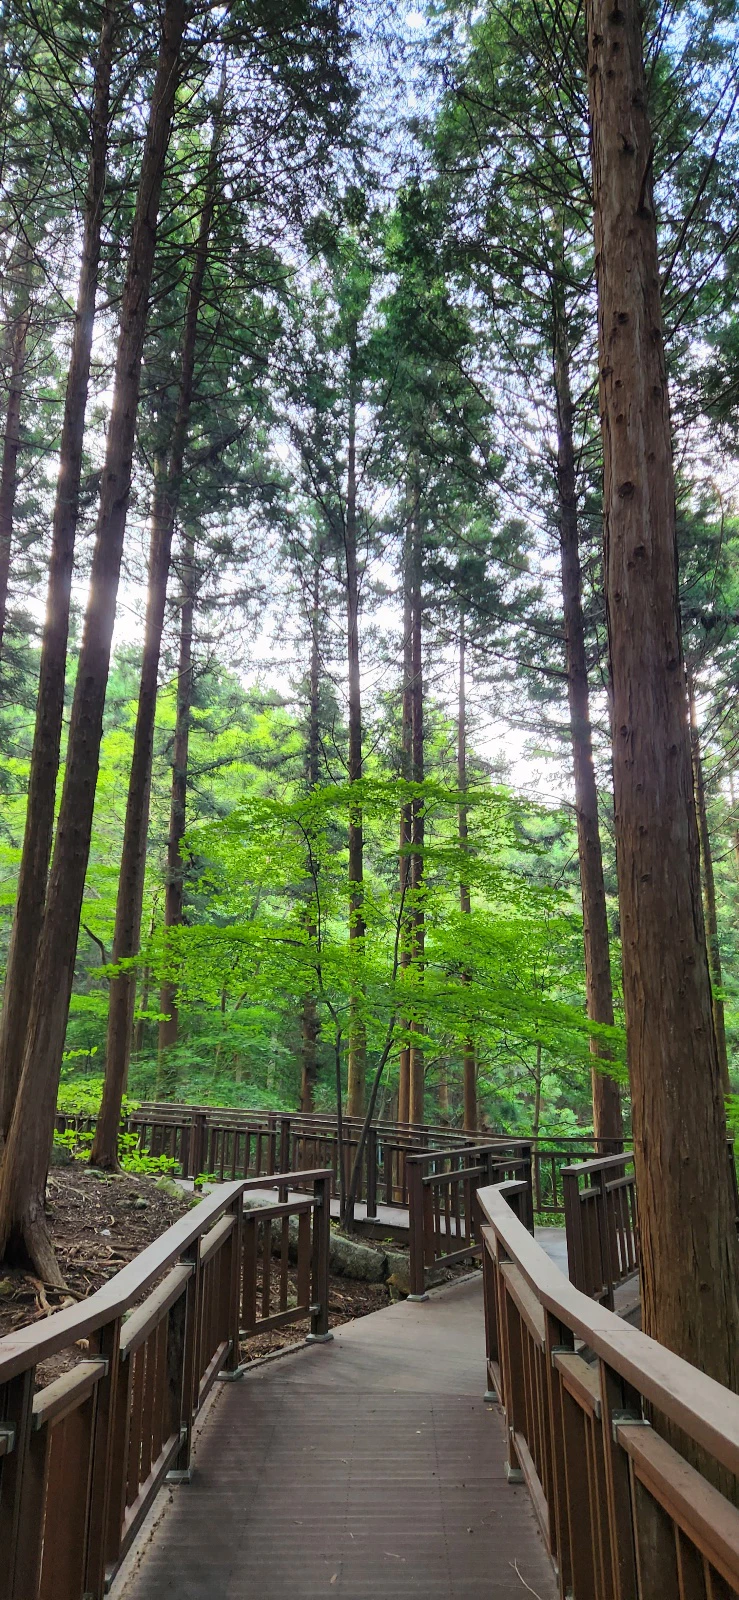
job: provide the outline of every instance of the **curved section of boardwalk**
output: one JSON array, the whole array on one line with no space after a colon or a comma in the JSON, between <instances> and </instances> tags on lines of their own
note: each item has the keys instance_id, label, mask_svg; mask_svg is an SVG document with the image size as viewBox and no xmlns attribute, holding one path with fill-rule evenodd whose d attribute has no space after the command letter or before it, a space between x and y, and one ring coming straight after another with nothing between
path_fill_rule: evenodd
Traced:
<instances>
[{"instance_id":1,"label":"curved section of boardwalk","mask_svg":"<svg viewBox=\"0 0 739 1600\"><path fill-rule=\"evenodd\" d=\"M503 1429L498 1409L482 1400L485 1367L481 1276L476 1276L416 1304L404 1302L345 1326L330 1344L300 1351L254 1370L242 1382L226 1386L204 1425L195 1456L192 1484L177 1488L133 1575L119 1592L128 1600L308 1600L321 1596L363 1600L402 1600L413 1595L464 1600L555 1600L556 1586L525 1488L506 1482Z\"/></svg>"}]
</instances>

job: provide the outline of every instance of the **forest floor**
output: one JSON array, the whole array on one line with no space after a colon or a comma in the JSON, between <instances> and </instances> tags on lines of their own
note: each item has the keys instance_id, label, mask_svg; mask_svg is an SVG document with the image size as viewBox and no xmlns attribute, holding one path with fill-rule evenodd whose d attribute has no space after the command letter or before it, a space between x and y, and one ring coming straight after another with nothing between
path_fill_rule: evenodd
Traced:
<instances>
[{"instance_id":1,"label":"forest floor","mask_svg":"<svg viewBox=\"0 0 739 1600\"><path fill-rule=\"evenodd\" d=\"M47 1212L57 1256L67 1290L54 1289L30 1273L15 1268L0 1268L0 1337L45 1317L58 1310L87 1298L191 1208L193 1198L183 1193L181 1200L158 1188L156 1180L147 1176L96 1174L78 1161L69 1167L52 1167L47 1188ZM391 1294L386 1284L359 1282L331 1274L329 1282L329 1321L331 1328L358 1316L366 1315L390 1303ZM302 1342L308 1329L307 1322L251 1337L242 1344L241 1360L252 1360ZM40 1383L48 1383L85 1354L78 1348L45 1362L36 1372Z\"/></svg>"}]
</instances>

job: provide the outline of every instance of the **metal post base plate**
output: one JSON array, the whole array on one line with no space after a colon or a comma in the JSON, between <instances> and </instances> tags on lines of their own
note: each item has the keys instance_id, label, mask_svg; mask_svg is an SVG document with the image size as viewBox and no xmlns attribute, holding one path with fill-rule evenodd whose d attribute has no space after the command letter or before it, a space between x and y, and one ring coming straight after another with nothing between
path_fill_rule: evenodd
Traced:
<instances>
[{"instance_id":1,"label":"metal post base plate","mask_svg":"<svg viewBox=\"0 0 739 1600\"><path fill-rule=\"evenodd\" d=\"M189 1467L185 1469L173 1469L166 1473L165 1482L174 1484L190 1483L192 1476L192 1469Z\"/></svg>"},{"instance_id":2,"label":"metal post base plate","mask_svg":"<svg viewBox=\"0 0 739 1600\"><path fill-rule=\"evenodd\" d=\"M514 1484L524 1482L523 1473L520 1468L515 1468L506 1462L505 1468L507 1481Z\"/></svg>"},{"instance_id":3,"label":"metal post base plate","mask_svg":"<svg viewBox=\"0 0 739 1600\"><path fill-rule=\"evenodd\" d=\"M306 1337L306 1343L325 1343L333 1341L334 1336L332 1332L328 1332L323 1334L317 1334L309 1333Z\"/></svg>"},{"instance_id":4,"label":"metal post base plate","mask_svg":"<svg viewBox=\"0 0 739 1600\"><path fill-rule=\"evenodd\" d=\"M429 1299L429 1293L425 1292L421 1294L415 1294L411 1293L406 1296L407 1301L418 1303L426 1301Z\"/></svg>"},{"instance_id":5,"label":"metal post base plate","mask_svg":"<svg viewBox=\"0 0 739 1600\"><path fill-rule=\"evenodd\" d=\"M240 1365L232 1370L224 1369L217 1374L217 1380L221 1382L234 1382L243 1378L245 1373L245 1365Z\"/></svg>"}]
</instances>

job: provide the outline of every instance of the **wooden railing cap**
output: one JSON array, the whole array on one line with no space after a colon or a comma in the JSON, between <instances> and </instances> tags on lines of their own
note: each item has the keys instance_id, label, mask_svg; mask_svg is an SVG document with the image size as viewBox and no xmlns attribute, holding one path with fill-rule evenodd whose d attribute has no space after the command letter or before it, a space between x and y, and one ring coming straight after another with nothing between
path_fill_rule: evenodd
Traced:
<instances>
[{"instance_id":1,"label":"wooden railing cap","mask_svg":"<svg viewBox=\"0 0 739 1600\"><path fill-rule=\"evenodd\" d=\"M499 1240L543 1305L633 1387L733 1473L739 1476L739 1396L731 1391L573 1287L513 1213L505 1199L505 1186L492 1185L478 1190L478 1201L489 1226L483 1226L483 1240L489 1250Z\"/></svg>"}]
</instances>

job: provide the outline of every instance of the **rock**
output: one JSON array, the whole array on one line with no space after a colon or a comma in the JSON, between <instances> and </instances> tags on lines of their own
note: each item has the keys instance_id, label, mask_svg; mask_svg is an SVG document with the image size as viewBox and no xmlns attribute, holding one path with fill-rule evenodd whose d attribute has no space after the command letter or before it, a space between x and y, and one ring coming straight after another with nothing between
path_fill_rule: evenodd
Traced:
<instances>
[{"instance_id":1,"label":"rock","mask_svg":"<svg viewBox=\"0 0 739 1600\"><path fill-rule=\"evenodd\" d=\"M387 1270L387 1282L398 1294L407 1296L410 1292L409 1259L408 1251L388 1251L386 1256Z\"/></svg>"},{"instance_id":2,"label":"rock","mask_svg":"<svg viewBox=\"0 0 739 1600\"><path fill-rule=\"evenodd\" d=\"M93 1178L103 1182L108 1182L110 1176L111 1175L101 1169L99 1169L92 1167L87 1167L88 1175Z\"/></svg>"},{"instance_id":3,"label":"rock","mask_svg":"<svg viewBox=\"0 0 739 1600\"><path fill-rule=\"evenodd\" d=\"M170 1198L180 1201L183 1199L183 1189L170 1177L165 1175L157 1180L155 1184L156 1189Z\"/></svg>"},{"instance_id":4,"label":"rock","mask_svg":"<svg viewBox=\"0 0 739 1600\"><path fill-rule=\"evenodd\" d=\"M385 1278L387 1257L384 1251L363 1244L332 1231L331 1235L329 1259L330 1269L338 1275L366 1282L380 1282Z\"/></svg>"},{"instance_id":5,"label":"rock","mask_svg":"<svg viewBox=\"0 0 739 1600\"><path fill-rule=\"evenodd\" d=\"M142 1197L135 1197L131 1203L133 1208L139 1210L148 1209L149 1205L148 1201Z\"/></svg>"},{"instance_id":6,"label":"rock","mask_svg":"<svg viewBox=\"0 0 739 1600\"><path fill-rule=\"evenodd\" d=\"M68 1146L59 1144L55 1142L52 1147L51 1162L51 1167L72 1167L75 1163L75 1159L71 1151Z\"/></svg>"},{"instance_id":7,"label":"rock","mask_svg":"<svg viewBox=\"0 0 739 1600\"><path fill-rule=\"evenodd\" d=\"M0 1281L0 1298L6 1297L12 1294L14 1289L14 1285L12 1279L4 1279Z\"/></svg>"}]
</instances>

